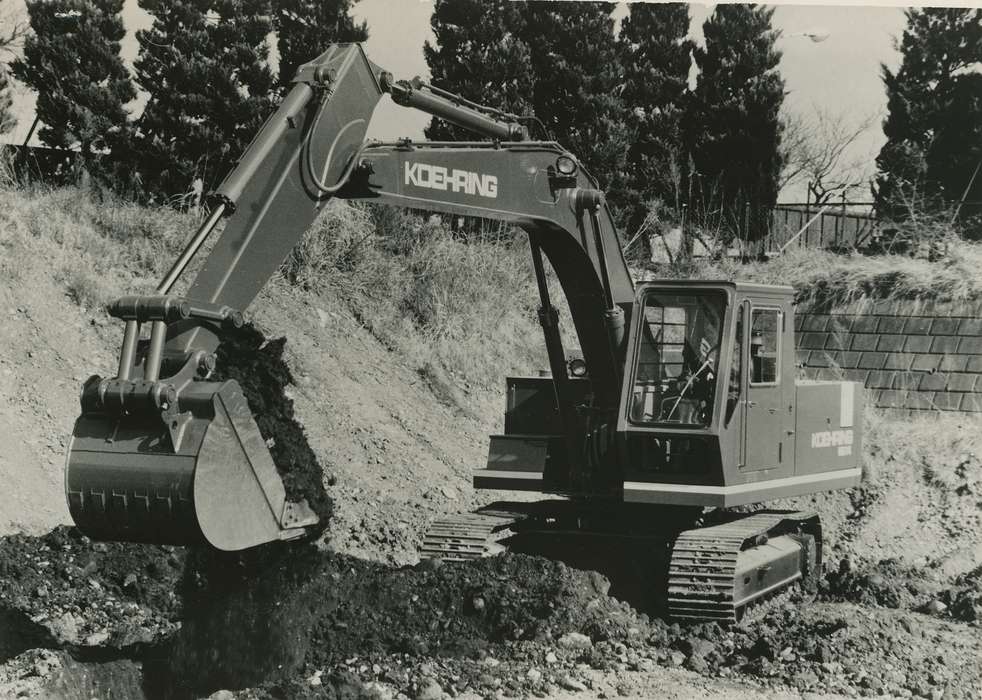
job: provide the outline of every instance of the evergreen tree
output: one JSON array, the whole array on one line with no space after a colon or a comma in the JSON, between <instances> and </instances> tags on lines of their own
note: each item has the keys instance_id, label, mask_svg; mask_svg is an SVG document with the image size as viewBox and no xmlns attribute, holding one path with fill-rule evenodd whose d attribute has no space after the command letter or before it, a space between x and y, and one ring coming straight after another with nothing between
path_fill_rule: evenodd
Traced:
<instances>
[{"instance_id":1,"label":"evergreen tree","mask_svg":"<svg viewBox=\"0 0 982 700\"><path fill-rule=\"evenodd\" d=\"M120 14L124 0L29 0L27 6L32 32L25 40L23 58L14 61L12 65L14 76L38 92L37 113L44 126L39 131L40 139L53 147L79 149L90 170L94 170L99 155L112 148L125 133L128 117L125 104L136 96L127 70L119 56L120 43L125 33Z\"/></svg>"},{"instance_id":2,"label":"evergreen tree","mask_svg":"<svg viewBox=\"0 0 982 700\"><path fill-rule=\"evenodd\" d=\"M136 167L147 190L167 196L187 194L197 178L206 190L216 187L238 157L242 153L272 109L275 80L268 65L268 48L265 42L272 26L267 0L140 0L140 5L154 17L152 28L137 33L141 52L135 64L138 83L149 93L149 100L138 122L138 132L132 145Z\"/></svg>"},{"instance_id":3,"label":"evergreen tree","mask_svg":"<svg viewBox=\"0 0 982 700\"><path fill-rule=\"evenodd\" d=\"M423 46L433 85L453 91L474 102L493 107L501 111L524 116L531 113L531 101L534 83L529 48L520 37L524 23L521 3L510 0L436 0L430 23L436 40L435 46L428 41ZM426 130L427 138L435 140L474 139L479 137L473 133L435 118Z\"/></svg>"},{"instance_id":4,"label":"evergreen tree","mask_svg":"<svg viewBox=\"0 0 982 700\"><path fill-rule=\"evenodd\" d=\"M629 138L620 97L620 76L611 15L614 5L598 2L481 2L477 0L437 0L431 22L437 42L425 49L434 84L487 106L525 116L531 112L543 127L532 126L532 136L554 138L578 157L617 205L623 192L622 176ZM426 134L431 138L476 138L473 134L433 120Z\"/></svg>"},{"instance_id":5,"label":"evergreen tree","mask_svg":"<svg viewBox=\"0 0 982 700\"><path fill-rule=\"evenodd\" d=\"M315 58L326 50L331 43L362 42L368 39L368 31L366 22L356 23L350 16L353 0L274 0L274 21L277 34L277 47L280 55L279 70L279 81L284 87L290 85L298 66Z\"/></svg>"},{"instance_id":6,"label":"evergreen tree","mask_svg":"<svg viewBox=\"0 0 982 700\"><path fill-rule=\"evenodd\" d=\"M621 64L624 74L624 90L622 95L631 135L631 145L628 152L627 197L630 208L629 231L635 231L647 215L647 203L656 198L678 212L682 203L682 187L686 177L687 155L683 144L682 125L687 96L693 42L688 38L689 24L688 6L683 3L635 3L630 6L629 16L623 20L618 40Z\"/></svg>"},{"instance_id":7,"label":"evergreen tree","mask_svg":"<svg viewBox=\"0 0 982 700\"><path fill-rule=\"evenodd\" d=\"M9 131L16 125L16 120L12 110L12 88L10 83L6 66L0 65L0 135Z\"/></svg>"},{"instance_id":8,"label":"evergreen tree","mask_svg":"<svg viewBox=\"0 0 982 700\"><path fill-rule=\"evenodd\" d=\"M620 223L625 203L625 167L630 135L627 127L624 102L621 98L622 81L611 13L615 5L602 2L532 2L524 6L525 22L522 31L525 42L530 48L535 81L532 102L535 115L552 135L580 159L606 192Z\"/></svg>"},{"instance_id":9,"label":"evergreen tree","mask_svg":"<svg viewBox=\"0 0 982 700\"><path fill-rule=\"evenodd\" d=\"M773 9L751 4L720 4L703 25L705 48L697 47L694 54L700 72L691 102L686 142L694 160L693 187L705 209L722 208L729 230L745 239L756 239L766 235L770 208L776 203L782 160L780 146L782 128L779 113L784 95L784 82L777 69L781 54L774 46L778 33L771 28Z\"/></svg>"},{"instance_id":10,"label":"evergreen tree","mask_svg":"<svg viewBox=\"0 0 982 700\"><path fill-rule=\"evenodd\" d=\"M964 196L970 203L982 200L982 100L982 74L973 68L982 60L982 10L965 8L914 8L906 11L907 25L899 45L903 58L900 68L894 73L884 66L882 73L888 96L888 115L883 126L887 141L877 158L878 174L875 195L879 212L900 219L909 216L911 208L946 209L956 205ZM969 203L958 211L964 220L982 213L982 205Z\"/></svg>"}]
</instances>

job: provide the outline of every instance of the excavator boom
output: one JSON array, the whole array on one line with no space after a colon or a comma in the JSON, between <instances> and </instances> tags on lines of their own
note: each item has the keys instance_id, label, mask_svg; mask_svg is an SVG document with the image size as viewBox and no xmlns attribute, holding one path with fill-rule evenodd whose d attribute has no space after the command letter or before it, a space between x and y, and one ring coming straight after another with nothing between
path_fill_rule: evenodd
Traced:
<instances>
[{"instance_id":1,"label":"excavator boom","mask_svg":"<svg viewBox=\"0 0 982 700\"><path fill-rule=\"evenodd\" d=\"M554 142L529 141L519 120L452 96L417 80L397 82L367 58L358 44L337 45L299 69L292 88L211 199L212 212L151 297L124 297L108 309L125 324L117 376L89 378L82 390L82 413L75 425L66 468L66 491L72 518L86 534L101 539L178 544L205 543L222 550L240 550L268 542L301 537L318 519L305 502L291 502L237 381L214 382L215 354L225 331L242 325L242 314L331 198L365 201L508 221L527 230L543 303L542 321L569 453L568 474L557 479L572 491L589 491L589 473L576 458L583 428L566 375L566 362L544 278L543 256L549 260L566 294L595 389L593 413L615 420L623 371L623 326L634 302L634 291L602 193L574 156ZM397 103L439 116L495 140L469 143L364 142L374 107L387 91ZM184 297L170 293L190 262L222 221L226 223Z\"/></svg>"}]
</instances>

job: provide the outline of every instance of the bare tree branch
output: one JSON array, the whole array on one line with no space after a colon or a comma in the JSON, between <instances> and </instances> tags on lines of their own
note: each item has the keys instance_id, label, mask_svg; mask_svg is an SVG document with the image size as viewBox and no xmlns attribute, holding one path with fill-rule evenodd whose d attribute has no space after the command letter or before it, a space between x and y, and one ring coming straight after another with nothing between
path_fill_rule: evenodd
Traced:
<instances>
[{"instance_id":1,"label":"bare tree branch","mask_svg":"<svg viewBox=\"0 0 982 700\"><path fill-rule=\"evenodd\" d=\"M21 16L18 10L14 9L14 3L9 0L0 0L0 59L10 59L17 55L22 45L24 37L29 29L29 25L25 17Z\"/></svg>"},{"instance_id":2,"label":"bare tree branch","mask_svg":"<svg viewBox=\"0 0 982 700\"><path fill-rule=\"evenodd\" d=\"M871 115L852 123L842 115L835 114L826 108L817 107L807 116L786 114L783 119L785 127L782 144L785 160L785 167L782 173L781 186L804 181L808 183L810 197L818 204L826 203L834 196L860 186L867 180L871 165L871 159L860 157L846 157L852 146L876 121L876 115Z\"/></svg>"}]
</instances>

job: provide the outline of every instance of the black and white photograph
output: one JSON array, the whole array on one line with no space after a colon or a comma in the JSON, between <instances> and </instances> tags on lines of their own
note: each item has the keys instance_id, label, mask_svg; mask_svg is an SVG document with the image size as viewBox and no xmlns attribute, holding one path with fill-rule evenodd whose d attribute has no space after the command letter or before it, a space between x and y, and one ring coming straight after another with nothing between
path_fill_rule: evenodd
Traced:
<instances>
[{"instance_id":1,"label":"black and white photograph","mask_svg":"<svg viewBox=\"0 0 982 700\"><path fill-rule=\"evenodd\" d=\"M948 5L687 2L568 0L0 0L0 698L71 700L590 700L834 700L856 698L982 699L982 0L950 0Z\"/></svg>"}]
</instances>

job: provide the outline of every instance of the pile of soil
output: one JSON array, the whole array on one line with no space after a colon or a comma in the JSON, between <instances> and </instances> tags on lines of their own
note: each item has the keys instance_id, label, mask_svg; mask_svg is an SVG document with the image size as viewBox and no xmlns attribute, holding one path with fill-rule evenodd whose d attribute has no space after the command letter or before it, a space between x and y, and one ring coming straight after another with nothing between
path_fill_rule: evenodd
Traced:
<instances>
[{"instance_id":1,"label":"pile of soil","mask_svg":"<svg viewBox=\"0 0 982 700\"><path fill-rule=\"evenodd\" d=\"M953 619L977 624L982 623L982 567L978 567L972 571L957 577L951 586L941 594L941 601L946 605L947 611Z\"/></svg>"},{"instance_id":2,"label":"pile of soil","mask_svg":"<svg viewBox=\"0 0 982 700\"><path fill-rule=\"evenodd\" d=\"M982 671L975 662L982 652L982 640L967 641L952 623L908 612L838 603L802 606L799 601L776 602L745 625L727 628L714 624L683 626L649 618L610 596L605 578L538 557L507 555L469 563L393 568L299 545L253 569L254 561L197 568L200 577L184 592L185 622L166 653L149 665L155 685L175 697L188 697L222 688L253 686L275 695L329 697L378 684L415 696L432 683L442 692L541 694L557 688L587 688L588 671L618 672L680 667L708 676L749 678L768 685L863 694L913 694L965 697L982 681Z\"/></svg>"},{"instance_id":3,"label":"pile of soil","mask_svg":"<svg viewBox=\"0 0 982 700\"><path fill-rule=\"evenodd\" d=\"M854 566L847 557L839 561L837 569L828 573L820 585L820 592L826 600L850 602L870 606L881 606L891 608L916 609L925 605L940 592L941 586L922 571L893 559L888 559L872 564Z\"/></svg>"},{"instance_id":4,"label":"pile of soil","mask_svg":"<svg viewBox=\"0 0 982 700\"><path fill-rule=\"evenodd\" d=\"M261 434L269 448L286 491L288 500L295 502L305 501L320 518L319 526L312 529L310 534L317 537L327 526L333 511L333 504L325 489L324 471L309 444L304 430L296 418L293 403L286 388L294 384L294 378L284 358L286 338L269 340L251 324L246 324L242 328L225 333L217 353L217 366L214 381L236 380L242 388Z\"/></svg>"},{"instance_id":5,"label":"pile of soil","mask_svg":"<svg viewBox=\"0 0 982 700\"><path fill-rule=\"evenodd\" d=\"M585 631L596 637L622 637L642 619L625 605L607 596L608 582L596 573L572 570L561 563L517 555L492 558L461 565L442 565L435 561L398 569L300 545L260 563L238 559L238 567L215 561L190 566L200 573L194 588L185 590L185 620L166 665L171 679L199 690L290 679L311 670L332 667L353 656L398 654L475 659L485 657L494 646L523 639L547 643L571 631Z\"/></svg>"},{"instance_id":6,"label":"pile of soil","mask_svg":"<svg viewBox=\"0 0 982 700\"><path fill-rule=\"evenodd\" d=\"M59 527L43 537L12 535L0 539L0 653L6 659L32 647L69 648L81 654L88 650L121 650L144 647L158 642L177 630L182 611L177 585L183 573L185 554L183 549L164 546L93 542L73 528Z\"/></svg>"}]
</instances>

